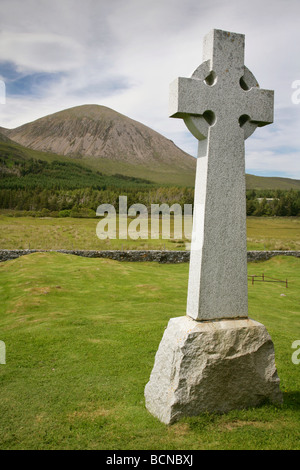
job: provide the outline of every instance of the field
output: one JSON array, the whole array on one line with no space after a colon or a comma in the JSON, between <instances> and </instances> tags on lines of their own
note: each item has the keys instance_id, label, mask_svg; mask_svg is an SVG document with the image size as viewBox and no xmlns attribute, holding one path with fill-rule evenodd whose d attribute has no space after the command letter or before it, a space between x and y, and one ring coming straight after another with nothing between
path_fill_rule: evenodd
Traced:
<instances>
[{"instance_id":1,"label":"field","mask_svg":"<svg viewBox=\"0 0 300 470\"><path fill-rule=\"evenodd\" d=\"M99 219L65 218L8 217L3 210L0 216L0 249L7 249L89 249L93 250L110 249L171 249L183 250L187 248L186 239L154 239L124 240L114 239L100 240L96 235L96 229ZM247 217L247 244L248 250L300 250L300 218L285 217L279 218ZM171 235L173 229L171 223ZM132 219L128 219L129 224Z\"/></svg>"},{"instance_id":2,"label":"field","mask_svg":"<svg viewBox=\"0 0 300 470\"><path fill-rule=\"evenodd\" d=\"M300 449L300 364L292 362L293 342L300 339L300 259L280 256L265 262L248 264L249 274L262 274L289 281L289 287L279 283L249 283L249 317L264 323L274 341L276 362L284 399L283 406L265 405L255 409L233 411L225 415L203 414L197 417L186 418L171 426L165 426L148 413L144 405L144 388L149 378L158 346L169 318L185 314L188 264L172 265L160 265L156 263L132 263L98 259L89 259L55 253L36 253L0 264L0 338L6 344L6 364L0 365L0 449L149 449L153 450L190 449Z\"/></svg>"},{"instance_id":3,"label":"field","mask_svg":"<svg viewBox=\"0 0 300 470\"><path fill-rule=\"evenodd\" d=\"M249 217L247 219L247 246L248 250L300 250L300 218L281 218Z\"/></svg>"}]
</instances>

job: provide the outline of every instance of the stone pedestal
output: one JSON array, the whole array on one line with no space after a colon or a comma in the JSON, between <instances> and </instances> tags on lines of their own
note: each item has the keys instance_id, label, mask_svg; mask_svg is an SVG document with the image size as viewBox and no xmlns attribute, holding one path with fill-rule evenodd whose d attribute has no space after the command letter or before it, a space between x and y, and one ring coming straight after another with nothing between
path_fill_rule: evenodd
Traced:
<instances>
[{"instance_id":1,"label":"stone pedestal","mask_svg":"<svg viewBox=\"0 0 300 470\"><path fill-rule=\"evenodd\" d=\"M233 319L204 322L198 322L187 316L170 319L155 357L155 363L148 383L145 388L146 408L164 424L171 424L184 416L193 416L205 411L221 413L236 409L240 409L259 405L267 401L278 404L282 403L282 397L275 363L273 342L264 325L250 319Z\"/></svg>"}]
</instances>

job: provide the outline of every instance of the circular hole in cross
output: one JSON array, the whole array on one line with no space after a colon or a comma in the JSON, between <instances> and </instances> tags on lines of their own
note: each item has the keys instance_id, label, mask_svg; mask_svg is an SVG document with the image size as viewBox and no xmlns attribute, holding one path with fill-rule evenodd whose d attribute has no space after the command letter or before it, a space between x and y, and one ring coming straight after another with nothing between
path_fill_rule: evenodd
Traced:
<instances>
[{"instance_id":1,"label":"circular hole in cross","mask_svg":"<svg viewBox=\"0 0 300 470\"><path fill-rule=\"evenodd\" d=\"M216 119L214 112L210 110L208 110L203 113L203 117L210 126L211 126L215 123Z\"/></svg>"},{"instance_id":2,"label":"circular hole in cross","mask_svg":"<svg viewBox=\"0 0 300 470\"><path fill-rule=\"evenodd\" d=\"M217 77L214 71L211 71L209 75L204 79L204 82L209 86L213 86L216 82Z\"/></svg>"},{"instance_id":3,"label":"circular hole in cross","mask_svg":"<svg viewBox=\"0 0 300 470\"><path fill-rule=\"evenodd\" d=\"M246 123L247 122L251 119L250 118L248 115L244 114L245 115L241 115L239 119L239 123L240 127L243 127Z\"/></svg>"},{"instance_id":4,"label":"circular hole in cross","mask_svg":"<svg viewBox=\"0 0 300 470\"><path fill-rule=\"evenodd\" d=\"M246 91L250 90L250 88L246 82L244 78L245 77L241 77L239 82L242 89Z\"/></svg>"}]
</instances>

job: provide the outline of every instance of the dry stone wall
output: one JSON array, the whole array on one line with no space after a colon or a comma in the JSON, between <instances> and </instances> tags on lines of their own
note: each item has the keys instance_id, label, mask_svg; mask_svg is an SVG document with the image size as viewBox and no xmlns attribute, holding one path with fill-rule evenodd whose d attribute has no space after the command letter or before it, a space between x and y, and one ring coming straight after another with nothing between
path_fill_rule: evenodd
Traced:
<instances>
[{"instance_id":1,"label":"dry stone wall","mask_svg":"<svg viewBox=\"0 0 300 470\"><path fill-rule=\"evenodd\" d=\"M35 249L27 250L8 250L2 249L0 252L0 262L15 259L21 256L37 252L56 252L91 258L107 258L119 261L130 261L134 262L153 261L161 263L178 263L189 262L190 256L190 251L182 251L140 250L125 250L127 251L111 250L100 251L94 250L33 250ZM300 251L247 251L247 261L261 261L269 259L274 256L278 255L282 255L300 257Z\"/></svg>"}]
</instances>

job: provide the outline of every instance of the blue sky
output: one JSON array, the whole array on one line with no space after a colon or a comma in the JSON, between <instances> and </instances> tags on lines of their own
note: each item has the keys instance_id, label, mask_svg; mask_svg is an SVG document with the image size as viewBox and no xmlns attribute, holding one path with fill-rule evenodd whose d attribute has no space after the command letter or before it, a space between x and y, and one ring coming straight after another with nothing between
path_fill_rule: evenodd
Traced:
<instances>
[{"instance_id":1,"label":"blue sky","mask_svg":"<svg viewBox=\"0 0 300 470\"><path fill-rule=\"evenodd\" d=\"M264 176L279 176L300 179L300 100L292 100L295 89L291 84L300 79L299 30L300 0L253 0L249 3L236 0L184 0L39 0L1 0L0 31L0 78L6 85L6 104L0 100L0 126L12 128L66 108L91 103L105 105L145 124L172 140L182 149L195 156L197 152L197 140L187 131L182 120L168 118L168 103L169 83L179 76L189 77L202 61L202 43L204 35L214 28L246 34L245 63L255 76L261 87L275 90L275 124L258 129L246 142L246 172Z\"/></svg>"}]
</instances>

